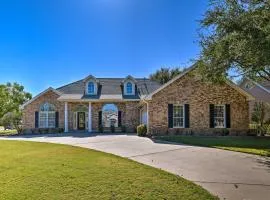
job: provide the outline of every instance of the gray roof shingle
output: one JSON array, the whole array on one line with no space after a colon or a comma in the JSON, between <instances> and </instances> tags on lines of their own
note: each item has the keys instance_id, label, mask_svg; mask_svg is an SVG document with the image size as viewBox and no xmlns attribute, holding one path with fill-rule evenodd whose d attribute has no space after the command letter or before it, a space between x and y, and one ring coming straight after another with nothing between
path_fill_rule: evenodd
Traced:
<instances>
[{"instance_id":1,"label":"gray roof shingle","mask_svg":"<svg viewBox=\"0 0 270 200\"><path fill-rule=\"evenodd\" d=\"M83 79L66 85L58 88L56 90L64 94L78 94L82 95L82 99L99 99L103 96L113 95L117 96L121 95L123 99L140 99L141 96L144 96L150 94L161 86L158 82L152 81L150 79L142 78L136 78L136 88L135 95L123 95L123 87L122 82L125 78L97 78L98 83L99 81L99 86L97 95L86 95L84 94L85 86L83 80Z\"/></svg>"}]
</instances>

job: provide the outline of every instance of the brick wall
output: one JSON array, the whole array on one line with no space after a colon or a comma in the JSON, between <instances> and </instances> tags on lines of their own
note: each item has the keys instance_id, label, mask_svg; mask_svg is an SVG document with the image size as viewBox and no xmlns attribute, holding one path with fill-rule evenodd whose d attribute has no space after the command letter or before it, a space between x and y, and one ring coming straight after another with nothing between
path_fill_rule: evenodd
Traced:
<instances>
[{"instance_id":1,"label":"brick wall","mask_svg":"<svg viewBox=\"0 0 270 200\"><path fill-rule=\"evenodd\" d=\"M149 104L149 125L150 133L155 134L162 134L187 131L191 131L204 134L210 133L211 134L218 130L216 129L209 129L209 104L231 104L231 133L239 131L240 132L246 131L248 127L248 102L244 96L234 89L226 84L221 85L217 84L203 82L198 75L195 75L192 71L190 73L179 79L156 94L153 97ZM190 104L190 128L186 130L182 130L168 129L168 104Z\"/></svg>"},{"instance_id":2,"label":"brick wall","mask_svg":"<svg viewBox=\"0 0 270 200\"><path fill-rule=\"evenodd\" d=\"M39 111L40 106L44 103L47 102L55 105L56 109L59 113L59 127L64 129L64 102L60 102L56 99L60 96L53 92L49 91L38 98L34 101L27 105L23 110L23 124L25 129L35 128L35 111ZM134 132L134 128L139 124L139 111L137 107L139 102L120 102L114 103L122 113L122 125L126 126L128 132ZM76 109L78 105L84 105L86 108L85 112L88 112L88 103L70 102L68 105L68 126L70 131L73 130L73 121L74 115L73 113L77 111ZM92 128L94 131L98 131L98 116L99 112L106 103L102 102L98 103L94 102L96 103L92 103Z\"/></svg>"},{"instance_id":3,"label":"brick wall","mask_svg":"<svg viewBox=\"0 0 270 200\"><path fill-rule=\"evenodd\" d=\"M47 102L54 105L56 109L59 113L59 126L60 128L64 128L64 103L62 102L60 102L56 99L60 96L59 95L51 91L49 91L44 94L29 104L25 106L25 107L23 110L23 117L22 119L24 128L27 129L35 128L35 111L39 111L40 106L46 102Z\"/></svg>"}]
</instances>

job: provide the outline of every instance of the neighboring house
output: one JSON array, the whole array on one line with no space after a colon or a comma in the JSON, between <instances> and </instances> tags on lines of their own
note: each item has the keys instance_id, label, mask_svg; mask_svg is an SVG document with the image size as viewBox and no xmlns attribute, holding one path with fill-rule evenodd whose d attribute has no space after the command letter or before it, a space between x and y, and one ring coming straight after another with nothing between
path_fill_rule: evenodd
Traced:
<instances>
[{"instance_id":1,"label":"neighboring house","mask_svg":"<svg viewBox=\"0 0 270 200\"><path fill-rule=\"evenodd\" d=\"M265 81L261 83L258 83L247 78L244 78L242 82L240 83L240 87L251 95L256 99L249 102L249 112L250 120L251 120L253 109L254 111L254 104L257 102L262 102L270 104L270 81ZM268 113L267 117L270 117L270 113Z\"/></svg>"},{"instance_id":2,"label":"neighboring house","mask_svg":"<svg viewBox=\"0 0 270 200\"><path fill-rule=\"evenodd\" d=\"M197 72L196 67L192 67L162 86L156 82L143 78L134 78L130 75L125 78L97 78L91 75L82 80L66 85L56 89L50 88L41 93L25 104L23 106L23 123L25 129L42 128L50 128L59 127L64 128L65 132L79 130L83 130L91 132L97 132L100 126L107 127L113 125L118 127L125 126L127 131L134 132L136 126L142 123L146 124L150 134L165 134L169 133L186 134L217 134L224 131L225 128L230 130L231 134L238 133L246 133L249 124L248 115L248 101L254 99L252 96L236 85L229 81L221 85L203 82Z\"/></svg>"}]
</instances>

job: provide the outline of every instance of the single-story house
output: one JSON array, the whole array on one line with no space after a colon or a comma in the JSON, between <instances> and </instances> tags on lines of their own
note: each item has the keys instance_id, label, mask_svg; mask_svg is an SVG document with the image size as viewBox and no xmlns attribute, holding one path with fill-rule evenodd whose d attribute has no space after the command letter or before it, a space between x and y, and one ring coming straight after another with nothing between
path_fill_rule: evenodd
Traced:
<instances>
[{"instance_id":1,"label":"single-story house","mask_svg":"<svg viewBox=\"0 0 270 200\"><path fill-rule=\"evenodd\" d=\"M255 98L254 100L250 101L249 102L249 111L250 121L251 121L253 110L254 112L254 107L255 103L262 103L269 104L270 106L270 81L266 81L256 82L248 78L244 78L239 85L240 87ZM266 113L265 117L267 120L270 116L270 113Z\"/></svg>"},{"instance_id":2,"label":"single-story house","mask_svg":"<svg viewBox=\"0 0 270 200\"><path fill-rule=\"evenodd\" d=\"M140 124L145 124L149 134L215 134L223 132L240 134L247 132L249 123L248 102L254 99L254 97L229 80L222 84L216 84L203 81L196 67L192 66L181 74L170 81L163 85L145 78L135 78L131 76L124 78L97 78L91 75L83 79L63 86L56 89L50 88L42 92L23 105L23 123L25 130L48 128L63 128L65 132L71 132L79 130L91 132L98 132L100 127L108 128L112 126L119 127L125 127L126 132L134 132L135 128Z\"/></svg>"}]
</instances>

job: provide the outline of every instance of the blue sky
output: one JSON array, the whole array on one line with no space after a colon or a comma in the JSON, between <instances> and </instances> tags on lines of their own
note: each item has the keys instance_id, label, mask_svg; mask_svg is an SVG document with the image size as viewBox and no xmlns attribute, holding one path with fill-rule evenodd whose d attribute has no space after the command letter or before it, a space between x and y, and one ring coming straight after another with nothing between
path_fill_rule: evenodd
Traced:
<instances>
[{"instance_id":1,"label":"blue sky","mask_svg":"<svg viewBox=\"0 0 270 200\"><path fill-rule=\"evenodd\" d=\"M198 36L199 22L207 7L207 1L189 0L104 0L23 0L19 1L7 0L0 0L0 83L17 82L24 85L26 89L34 95L51 86L55 88L67 83L81 79L91 74L97 77L124 77L130 74L136 77L147 77L151 73L163 66L170 67L187 66L191 64L190 60L196 58L199 53Z\"/></svg>"}]
</instances>

